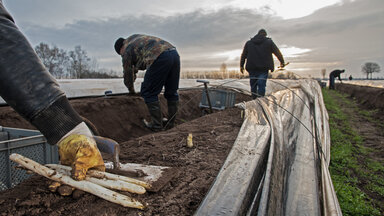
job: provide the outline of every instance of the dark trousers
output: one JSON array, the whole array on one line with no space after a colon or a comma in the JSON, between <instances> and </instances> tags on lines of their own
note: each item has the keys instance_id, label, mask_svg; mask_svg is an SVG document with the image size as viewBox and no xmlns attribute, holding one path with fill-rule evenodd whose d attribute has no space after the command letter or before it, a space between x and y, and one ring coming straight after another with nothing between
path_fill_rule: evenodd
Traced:
<instances>
[{"instance_id":1,"label":"dark trousers","mask_svg":"<svg viewBox=\"0 0 384 216\"><path fill-rule=\"evenodd\" d=\"M330 76L329 79L329 89L335 89L335 77L334 76Z\"/></svg>"},{"instance_id":2,"label":"dark trousers","mask_svg":"<svg viewBox=\"0 0 384 216\"><path fill-rule=\"evenodd\" d=\"M250 81L251 90L252 94L252 97L255 98L259 96L264 96L266 91L266 86L268 75L268 71L249 71Z\"/></svg>"},{"instance_id":3,"label":"dark trousers","mask_svg":"<svg viewBox=\"0 0 384 216\"><path fill-rule=\"evenodd\" d=\"M179 96L177 91L179 87L180 71L180 58L178 52L174 49L172 50L164 51L154 62L147 70L145 75L144 80L141 86L141 95L146 103L150 103L158 101L158 96L164 86L164 97L169 101L179 101Z\"/></svg>"}]
</instances>

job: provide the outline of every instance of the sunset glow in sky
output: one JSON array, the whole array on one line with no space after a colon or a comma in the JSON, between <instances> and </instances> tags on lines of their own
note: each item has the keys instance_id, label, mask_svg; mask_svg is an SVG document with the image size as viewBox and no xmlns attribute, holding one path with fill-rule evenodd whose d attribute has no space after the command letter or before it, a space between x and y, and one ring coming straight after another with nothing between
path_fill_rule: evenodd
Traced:
<instances>
[{"instance_id":1,"label":"sunset glow in sky","mask_svg":"<svg viewBox=\"0 0 384 216\"><path fill-rule=\"evenodd\" d=\"M226 63L229 69L238 69L240 55L245 42L255 35L260 28L265 28L290 64L287 69L302 76L320 77L323 67L328 72L337 68L346 68L345 76L363 77L360 66L368 61L376 62L384 69L384 41L384 0L235 0L196 0L192 1L166 0L159 1L149 0L134 1L130 0L54 0L2 0L5 6L13 16L17 25L25 34L33 46L42 42L71 51L78 44L88 52L89 56L96 59L100 68L122 71L120 57L116 55L112 45L118 37L127 37L132 34L141 33L162 37L176 46L181 56L182 64L182 71L201 70L218 70L222 63ZM383 72L377 76L384 77Z\"/></svg>"}]
</instances>

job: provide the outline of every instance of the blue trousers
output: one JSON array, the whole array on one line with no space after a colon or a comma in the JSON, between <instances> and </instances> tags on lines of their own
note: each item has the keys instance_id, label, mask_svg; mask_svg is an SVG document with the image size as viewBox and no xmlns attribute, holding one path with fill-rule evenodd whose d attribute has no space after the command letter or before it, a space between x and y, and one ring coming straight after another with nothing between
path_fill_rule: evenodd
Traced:
<instances>
[{"instance_id":1,"label":"blue trousers","mask_svg":"<svg viewBox=\"0 0 384 216\"><path fill-rule=\"evenodd\" d=\"M250 80L250 84L251 88L252 96L255 100L256 97L264 96L266 91L266 86L268 75L268 71L249 71Z\"/></svg>"},{"instance_id":2,"label":"blue trousers","mask_svg":"<svg viewBox=\"0 0 384 216\"><path fill-rule=\"evenodd\" d=\"M175 49L173 50L164 51L154 62L147 70L145 75L144 80L141 86L141 95L146 103L150 103L158 101L158 96L164 86L164 97L169 101L179 101L179 96L177 91L179 87L180 71L180 58L178 53Z\"/></svg>"}]
</instances>

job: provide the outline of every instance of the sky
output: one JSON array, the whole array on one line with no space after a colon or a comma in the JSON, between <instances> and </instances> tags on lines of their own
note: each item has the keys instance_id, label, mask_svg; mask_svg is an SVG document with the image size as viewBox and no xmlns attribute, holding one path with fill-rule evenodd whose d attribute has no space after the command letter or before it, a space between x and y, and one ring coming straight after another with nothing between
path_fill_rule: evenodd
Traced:
<instances>
[{"instance_id":1,"label":"sky","mask_svg":"<svg viewBox=\"0 0 384 216\"><path fill-rule=\"evenodd\" d=\"M121 59L115 52L113 46L116 39L138 33L161 37L176 46L181 58L182 71L202 71L219 70L222 63L227 64L228 69L238 70L240 57L244 44L262 28L267 30L268 35L280 49L288 64L287 69L303 77L321 77L321 70L326 68L327 74L335 69L347 69L343 76L366 77L361 71L361 66L367 62L377 62L381 67L381 71L372 77L384 77L384 0L215 0L197 0L191 1L169 0L143 0L139 1L127 0L22 0L3 0L4 5L13 17L17 25L33 46L43 42L67 50L73 50L78 44L87 51L89 57L96 59L100 68L122 72ZM278 59L274 64L279 65Z\"/></svg>"}]
</instances>

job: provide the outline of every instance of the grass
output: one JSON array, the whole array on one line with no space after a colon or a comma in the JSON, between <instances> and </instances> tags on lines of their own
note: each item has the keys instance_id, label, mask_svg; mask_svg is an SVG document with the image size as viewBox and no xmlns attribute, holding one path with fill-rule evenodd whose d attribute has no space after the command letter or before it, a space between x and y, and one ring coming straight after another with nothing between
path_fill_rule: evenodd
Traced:
<instances>
[{"instance_id":1,"label":"grass","mask_svg":"<svg viewBox=\"0 0 384 216\"><path fill-rule=\"evenodd\" d=\"M368 153L374 151L363 146L364 138L355 131L350 125L353 124L351 117L346 114L342 109L340 104L345 104L356 107L357 114L362 116L369 121L376 122L372 116L372 112L358 110L357 106L355 106L355 102L349 99L337 92L324 89L323 92L324 101L329 115L329 120L331 140L331 161L329 169L341 208L344 215L381 215L380 209L376 206L381 205L368 196L367 192L383 196L384 194L383 165L368 158ZM369 182L365 185L363 181Z\"/></svg>"}]
</instances>

